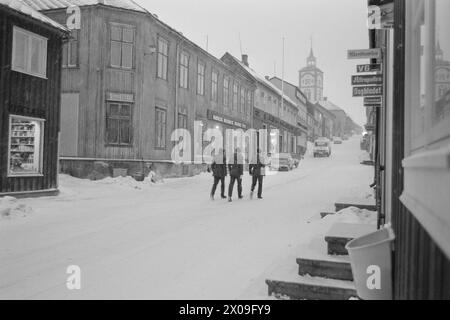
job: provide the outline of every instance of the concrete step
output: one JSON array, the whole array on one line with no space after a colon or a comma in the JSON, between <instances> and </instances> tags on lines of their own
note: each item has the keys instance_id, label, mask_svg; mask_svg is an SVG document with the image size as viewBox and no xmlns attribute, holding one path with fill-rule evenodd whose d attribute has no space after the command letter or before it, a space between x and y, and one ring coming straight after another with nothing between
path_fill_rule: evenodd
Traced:
<instances>
[{"instance_id":1,"label":"concrete step","mask_svg":"<svg viewBox=\"0 0 450 320\"><path fill-rule=\"evenodd\" d=\"M335 223L331 228L325 235L325 240L327 243L327 253L330 255L348 255L345 245L350 241L354 239L375 231L376 231L376 226L371 224L359 224L339 223Z\"/></svg>"},{"instance_id":2,"label":"concrete step","mask_svg":"<svg viewBox=\"0 0 450 320\"><path fill-rule=\"evenodd\" d=\"M299 258L296 260L299 268L298 274L302 276L307 275L315 277L321 277L331 279L344 280L349 281L353 281L353 277L350 262L344 261L339 261L331 259L323 259Z\"/></svg>"},{"instance_id":3,"label":"concrete step","mask_svg":"<svg viewBox=\"0 0 450 320\"><path fill-rule=\"evenodd\" d=\"M365 209L371 211L377 211L376 205L374 199L362 199L356 198L358 199L348 198L344 198L339 200L335 203L335 211L338 212L349 207L355 207L361 209Z\"/></svg>"},{"instance_id":4,"label":"concrete step","mask_svg":"<svg viewBox=\"0 0 450 320\"><path fill-rule=\"evenodd\" d=\"M337 280L333 280L322 278L306 277L298 276L298 279L284 280L273 280L267 279L266 283L268 286L268 294L277 298L283 299L302 300L347 300L354 297L357 297L356 291L354 287L353 282Z\"/></svg>"}]
</instances>

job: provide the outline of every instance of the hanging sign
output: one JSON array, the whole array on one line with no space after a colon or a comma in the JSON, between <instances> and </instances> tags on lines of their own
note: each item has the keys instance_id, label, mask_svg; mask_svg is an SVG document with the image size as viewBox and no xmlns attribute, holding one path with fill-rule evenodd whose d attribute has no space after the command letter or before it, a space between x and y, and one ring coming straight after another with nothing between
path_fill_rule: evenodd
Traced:
<instances>
[{"instance_id":1,"label":"hanging sign","mask_svg":"<svg viewBox=\"0 0 450 320\"><path fill-rule=\"evenodd\" d=\"M357 65L357 73L378 72L382 71L381 70L381 64L365 64L363 65Z\"/></svg>"},{"instance_id":2,"label":"hanging sign","mask_svg":"<svg viewBox=\"0 0 450 320\"><path fill-rule=\"evenodd\" d=\"M382 56L380 48L375 48L373 49L364 49L348 50L348 59L381 59Z\"/></svg>"},{"instance_id":3,"label":"hanging sign","mask_svg":"<svg viewBox=\"0 0 450 320\"><path fill-rule=\"evenodd\" d=\"M353 97L363 97L378 96L382 96L383 94L383 86L367 86L363 87L353 87Z\"/></svg>"},{"instance_id":4,"label":"hanging sign","mask_svg":"<svg viewBox=\"0 0 450 320\"><path fill-rule=\"evenodd\" d=\"M367 85L382 84L383 82L383 76L381 75L358 75L356 76L352 76L352 85L356 86Z\"/></svg>"}]
</instances>

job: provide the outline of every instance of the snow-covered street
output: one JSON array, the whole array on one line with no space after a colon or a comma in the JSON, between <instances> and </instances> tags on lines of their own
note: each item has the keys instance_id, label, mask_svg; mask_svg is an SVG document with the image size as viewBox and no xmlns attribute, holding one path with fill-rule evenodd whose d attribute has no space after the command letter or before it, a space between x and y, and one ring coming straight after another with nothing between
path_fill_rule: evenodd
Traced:
<instances>
[{"instance_id":1,"label":"snow-covered street","mask_svg":"<svg viewBox=\"0 0 450 320\"><path fill-rule=\"evenodd\" d=\"M216 192L216 201L210 201L209 194L212 182L211 175L206 173L192 178L170 179L158 184L118 183L110 179L95 182L60 176L61 193L58 197L17 200L30 208L26 214L0 219L0 299L79 299L129 298L146 299L260 299L266 290L264 275L287 256L291 255L309 227L308 222L317 220L320 212L333 210L333 203L341 197L366 197L370 191L369 186L373 180L373 167L359 165L363 154L359 147L359 137L355 136L341 145L334 145L332 158L313 158L309 152L297 169L266 177L264 183L263 200L249 200L250 176L246 172L243 183L245 199L237 200L236 190L232 204L220 199L220 192ZM81 269L81 290L68 290L66 286L67 275L66 270L69 265L78 265Z\"/></svg>"}]
</instances>

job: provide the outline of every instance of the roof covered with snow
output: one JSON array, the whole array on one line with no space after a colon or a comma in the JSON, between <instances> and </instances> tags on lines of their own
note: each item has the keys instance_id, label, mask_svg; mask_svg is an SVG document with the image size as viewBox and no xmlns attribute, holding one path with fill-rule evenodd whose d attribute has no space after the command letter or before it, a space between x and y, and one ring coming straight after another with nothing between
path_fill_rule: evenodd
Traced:
<instances>
[{"instance_id":1,"label":"roof covered with snow","mask_svg":"<svg viewBox=\"0 0 450 320\"><path fill-rule=\"evenodd\" d=\"M229 56L233 58L233 60L237 63L248 73L257 81L276 93L280 96L284 95L283 96L285 101L297 107L297 103L292 100L275 85L264 77L259 75L258 73L248 66L243 63L238 59L228 53Z\"/></svg>"},{"instance_id":2,"label":"roof covered with snow","mask_svg":"<svg viewBox=\"0 0 450 320\"><path fill-rule=\"evenodd\" d=\"M21 0L0 0L0 6L4 6L16 11L22 14L44 23L60 30L66 32L69 31L65 27L37 11L36 9L30 6Z\"/></svg>"},{"instance_id":3,"label":"roof covered with snow","mask_svg":"<svg viewBox=\"0 0 450 320\"><path fill-rule=\"evenodd\" d=\"M322 100L318 102L321 106L330 111L344 111L344 110L330 101L331 100L325 99L327 100Z\"/></svg>"},{"instance_id":4,"label":"roof covered with snow","mask_svg":"<svg viewBox=\"0 0 450 320\"><path fill-rule=\"evenodd\" d=\"M143 12L148 12L144 8L140 6L132 0L22 0L38 11L47 10L66 8L73 5L80 6L102 5L131 10Z\"/></svg>"}]
</instances>

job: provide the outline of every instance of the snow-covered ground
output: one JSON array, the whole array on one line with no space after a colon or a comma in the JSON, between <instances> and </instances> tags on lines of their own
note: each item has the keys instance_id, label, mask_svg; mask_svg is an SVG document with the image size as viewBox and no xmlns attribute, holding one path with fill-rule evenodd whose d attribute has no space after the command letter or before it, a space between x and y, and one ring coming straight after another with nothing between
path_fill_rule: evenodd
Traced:
<instances>
[{"instance_id":1,"label":"snow-covered ground","mask_svg":"<svg viewBox=\"0 0 450 320\"><path fill-rule=\"evenodd\" d=\"M212 179L209 173L190 178L171 179L155 184L149 182L139 183L127 178L96 181L79 180L65 175L60 176L61 194L57 197L34 199L3 199L0 208L5 213L0 218L0 298L47 299L51 298L72 299L84 298L192 299L246 299L263 298L266 291L265 277L287 257L296 255L299 245L312 237L315 231L314 225L323 227L323 222L319 220L319 211L333 211L333 202L344 197L366 197L370 192L369 185L373 180L373 167L359 165L363 155L359 148L359 137L354 137L340 145L334 145L332 158L313 158L309 152L297 170L266 176L263 195L264 200L249 200L250 177L246 174L243 181L245 199L237 201L235 189L233 203L222 200L210 201L209 196ZM78 265L81 269L81 290L67 290L66 283L68 275L66 271L69 265ZM346 219L353 220L350 214Z\"/></svg>"}]
</instances>

